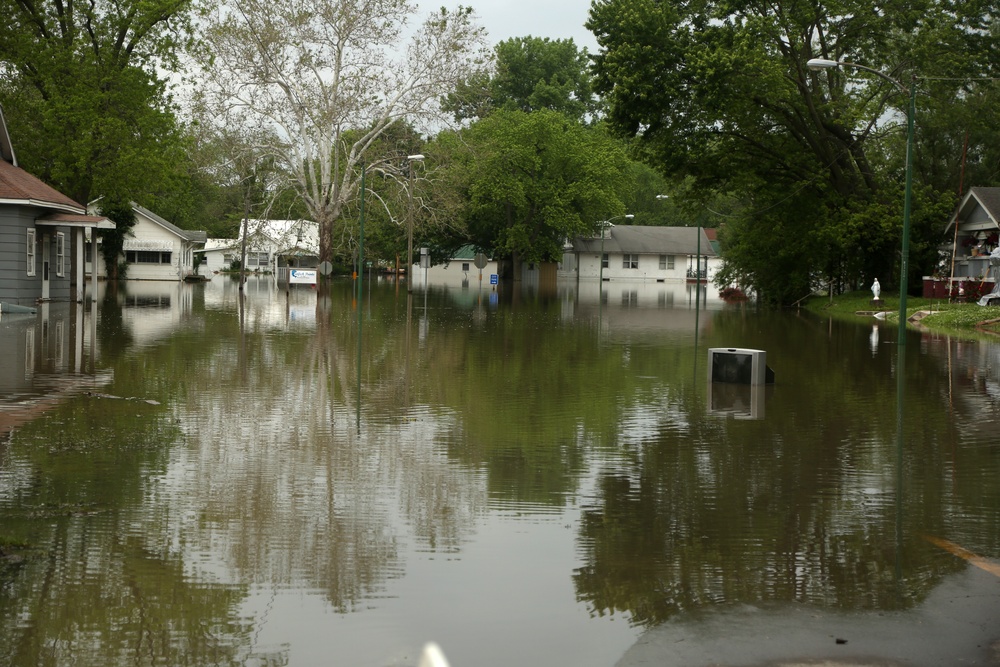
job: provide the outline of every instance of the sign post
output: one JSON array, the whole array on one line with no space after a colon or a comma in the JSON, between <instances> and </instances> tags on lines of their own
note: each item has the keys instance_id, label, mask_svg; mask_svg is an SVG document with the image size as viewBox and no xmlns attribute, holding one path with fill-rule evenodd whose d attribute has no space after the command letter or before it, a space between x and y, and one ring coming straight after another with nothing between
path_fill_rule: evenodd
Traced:
<instances>
[{"instance_id":1,"label":"sign post","mask_svg":"<svg viewBox=\"0 0 1000 667\"><path fill-rule=\"evenodd\" d=\"M482 253L477 253L474 258L474 264L479 270L479 282L482 283L482 269L486 266L488 261L486 255Z\"/></svg>"}]
</instances>

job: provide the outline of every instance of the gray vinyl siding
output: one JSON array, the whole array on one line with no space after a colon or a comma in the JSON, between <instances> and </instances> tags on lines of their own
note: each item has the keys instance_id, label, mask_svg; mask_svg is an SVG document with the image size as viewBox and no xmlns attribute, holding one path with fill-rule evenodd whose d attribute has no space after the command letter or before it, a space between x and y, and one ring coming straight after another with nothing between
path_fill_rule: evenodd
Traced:
<instances>
[{"instance_id":1,"label":"gray vinyl siding","mask_svg":"<svg viewBox=\"0 0 1000 667\"><path fill-rule=\"evenodd\" d=\"M27 276L26 231L29 227L34 227L34 213L30 208L22 207L0 206L0 301L17 304L29 305L35 302L41 295L41 284L39 251L36 251L36 276Z\"/></svg>"},{"instance_id":2,"label":"gray vinyl siding","mask_svg":"<svg viewBox=\"0 0 1000 667\"><path fill-rule=\"evenodd\" d=\"M73 235L69 228L45 227L35 227L35 219L40 210L23 206L0 206L0 301L13 304L32 305L42 296L42 259L44 255L43 242L49 244L50 260L49 300L68 300L70 296L71 263ZM27 269L27 231L30 227L36 229L35 275L29 277ZM57 276L55 272L56 246L56 233L60 231L65 234L65 245L64 276Z\"/></svg>"},{"instance_id":3,"label":"gray vinyl siding","mask_svg":"<svg viewBox=\"0 0 1000 667\"><path fill-rule=\"evenodd\" d=\"M38 258L39 268L36 277L41 281L41 264L43 255L41 247L42 238L50 245L50 260L51 266L49 279L49 300L54 301L68 301L71 295L70 284L73 269L72 264L72 248L73 236L72 229L60 227L39 227L39 245ZM60 232L64 234L63 276L59 276L56 272L57 250L57 235ZM41 285L39 281L39 294L41 291ZM40 232L44 230L44 235Z\"/></svg>"}]
</instances>

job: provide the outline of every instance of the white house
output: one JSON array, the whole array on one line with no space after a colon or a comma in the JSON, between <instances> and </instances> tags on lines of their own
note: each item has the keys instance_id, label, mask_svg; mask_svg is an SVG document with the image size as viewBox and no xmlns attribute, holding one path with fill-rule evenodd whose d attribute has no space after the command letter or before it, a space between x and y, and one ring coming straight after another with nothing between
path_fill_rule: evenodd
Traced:
<instances>
[{"instance_id":1,"label":"white house","mask_svg":"<svg viewBox=\"0 0 1000 667\"><path fill-rule=\"evenodd\" d=\"M124 241L123 248L128 267L126 277L130 280L182 280L195 273L194 252L203 246L208 235L203 231L183 230L154 213L133 202L132 207L136 223ZM103 257L98 255L98 275L103 276L107 274ZM91 203L88 209L93 214L99 211L101 204L97 201Z\"/></svg>"},{"instance_id":2,"label":"white house","mask_svg":"<svg viewBox=\"0 0 1000 667\"><path fill-rule=\"evenodd\" d=\"M473 246L469 245L460 248L453 253L453 257L442 263L430 266L425 269L421 267L419 251L415 251L415 259L413 279L415 285L434 284L478 284L481 274L484 284L489 285L490 276L497 273L497 262L489 258L481 270L475 264L476 251Z\"/></svg>"},{"instance_id":3,"label":"white house","mask_svg":"<svg viewBox=\"0 0 1000 667\"><path fill-rule=\"evenodd\" d=\"M250 271L267 271L274 272L283 267L314 267L318 265L319 239L317 223L307 220L258 220L248 220L246 239L246 269ZM207 274L227 270L240 260L242 252L243 225L238 239L208 239L203 249L197 252L201 256L200 273Z\"/></svg>"},{"instance_id":4,"label":"white house","mask_svg":"<svg viewBox=\"0 0 1000 667\"><path fill-rule=\"evenodd\" d=\"M712 280L721 263L706 229L691 227L671 227L618 225L608 227L601 236L575 238L568 246L562 265L576 274L579 279L632 280L666 282L693 282L700 275L701 280ZM700 257L700 270L696 269Z\"/></svg>"}]
</instances>

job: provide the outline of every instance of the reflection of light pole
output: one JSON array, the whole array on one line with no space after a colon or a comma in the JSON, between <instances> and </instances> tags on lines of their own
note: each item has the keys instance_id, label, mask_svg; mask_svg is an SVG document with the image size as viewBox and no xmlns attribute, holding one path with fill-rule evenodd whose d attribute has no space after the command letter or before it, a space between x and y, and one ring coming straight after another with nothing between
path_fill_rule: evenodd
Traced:
<instances>
[{"instance_id":1,"label":"reflection of light pole","mask_svg":"<svg viewBox=\"0 0 1000 667\"><path fill-rule=\"evenodd\" d=\"M416 154L407 156L408 164L408 244L406 276L409 293L413 291L412 277L413 257L412 251L413 247L413 199L412 195L413 185L413 162L424 160L424 155L420 154Z\"/></svg>"},{"instance_id":2,"label":"reflection of light pole","mask_svg":"<svg viewBox=\"0 0 1000 667\"><path fill-rule=\"evenodd\" d=\"M908 88L898 81L879 71L865 66L849 62L815 58L808 61L807 65L810 69L818 70L841 67L852 67L872 73L889 82L903 93L909 93L909 100L907 110L907 129L905 171L905 183L901 255L898 339L897 344L901 346L905 345L906 323L906 309L911 202L912 194L912 159L914 135L915 95L915 84Z\"/></svg>"},{"instance_id":3,"label":"reflection of light pole","mask_svg":"<svg viewBox=\"0 0 1000 667\"><path fill-rule=\"evenodd\" d=\"M603 266L605 262L604 249L605 229L612 226L610 223L614 220L621 218L628 219L634 219L634 214L626 214L621 216L617 216L601 222L601 250L599 276L599 292L603 281Z\"/></svg>"}]
</instances>

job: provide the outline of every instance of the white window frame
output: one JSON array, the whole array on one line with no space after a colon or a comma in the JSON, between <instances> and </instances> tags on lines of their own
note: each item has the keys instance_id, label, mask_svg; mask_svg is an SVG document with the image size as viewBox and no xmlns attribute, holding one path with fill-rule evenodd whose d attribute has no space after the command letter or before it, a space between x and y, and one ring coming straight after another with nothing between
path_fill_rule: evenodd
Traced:
<instances>
[{"instance_id":1,"label":"white window frame","mask_svg":"<svg viewBox=\"0 0 1000 667\"><path fill-rule=\"evenodd\" d=\"M270 255L268 252L258 251L247 251L246 256L247 268L254 267L258 268L269 266L270 260Z\"/></svg>"},{"instance_id":2,"label":"white window frame","mask_svg":"<svg viewBox=\"0 0 1000 667\"><path fill-rule=\"evenodd\" d=\"M622 269L639 269L639 254L629 254L627 253L623 255Z\"/></svg>"},{"instance_id":3,"label":"white window frame","mask_svg":"<svg viewBox=\"0 0 1000 667\"><path fill-rule=\"evenodd\" d=\"M36 255L37 251L36 236L36 230L32 228L27 229L26 242L26 257L27 267L26 276L36 276Z\"/></svg>"},{"instance_id":4,"label":"white window frame","mask_svg":"<svg viewBox=\"0 0 1000 667\"><path fill-rule=\"evenodd\" d=\"M674 270L675 266L675 256L671 255L661 254L659 257L659 270Z\"/></svg>"},{"instance_id":5,"label":"white window frame","mask_svg":"<svg viewBox=\"0 0 1000 667\"><path fill-rule=\"evenodd\" d=\"M57 232L55 237L56 243L56 275L62 278L65 274L65 232Z\"/></svg>"}]
</instances>

